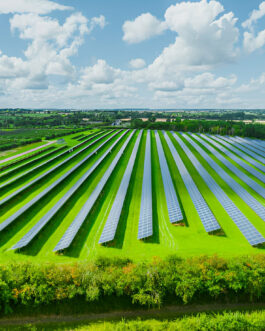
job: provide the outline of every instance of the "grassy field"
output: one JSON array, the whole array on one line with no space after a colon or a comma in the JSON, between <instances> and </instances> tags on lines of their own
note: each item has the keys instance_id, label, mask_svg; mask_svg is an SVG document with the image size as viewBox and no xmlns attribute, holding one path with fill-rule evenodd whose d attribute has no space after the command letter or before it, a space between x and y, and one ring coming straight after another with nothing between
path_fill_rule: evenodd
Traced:
<instances>
[{"instance_id":1,"label":"grassy field","mask_svg":"<svg viewBox=\"0 0 265 331\"><path fill-rule=\"evenodd\" d=\"M110 133L114 137L84 164L51 192L2 232L0 238L0 262L29 260L39 262L68 262L91 259L101 256L116 257L128 257L136 261L150 259L154 256L164 257L170 254L176 254L182 257L206 254L218 254L224 256L235 256L239 254L252 254L264 252L264 248L252 248L200 176L197 170L172 135L167 133L200 191L221 226L223 233L213 235L206 233L178 170L162 132L159 133L174 184L184 216L184 224L172 225L169 221L166 200L156 145L155 134L151 131L153 222L154 233L152 237L141 241L137 240L146 138L146 130L143 133L114 242L100 246L98 242L117 192L127 165L139 131L136 131L98 199L69 249L60 254L56 254L52 251L95 188L128 136L128 134L121 139L112 151L82 185L76 193L42 230L29 246L18 252L9 249L26 234L103 154L122 134ZM65 173L106 140L106 136L67 163L1 207L0 216L0 223L10 216ZM179 135L201 163L232 200L258 230L265 237L265 223L228 185L208 164L200 154L189 142ZM93 141L92 140L75 151L52 162L46 167L42 167L0 190L0 199L8 196ZM222 168L265 207L265 200L238 178L204 147L198 143ZM47 157L28 166L26 161L22 162L23 168L18 171L20 175L51 158ZM68 147L77 145L79 134L74 134L63 137ZM265 184L261 182L224 155L230 161L242 171L265 188ZM19 174L15 172L9 176L0 176L0 184ZM95 131L81 132L86 135ZM38 159L38 155L31 159Z\"/></svg>"}]
</instances>

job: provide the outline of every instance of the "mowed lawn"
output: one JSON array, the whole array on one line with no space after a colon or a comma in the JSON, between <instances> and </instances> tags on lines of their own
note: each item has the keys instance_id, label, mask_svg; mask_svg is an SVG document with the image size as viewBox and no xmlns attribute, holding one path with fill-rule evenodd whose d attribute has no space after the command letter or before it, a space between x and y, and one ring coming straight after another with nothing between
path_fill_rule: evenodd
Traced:
<instances>
[{"instance_id":1,"label":"mowed lawn","mask_svg":"<svg viewBox=\"0 0 265 331\"><path fill-rule=\"evenodd\" d=\"M239 254L265 253L264 247L255 248L251 247L199 174L197 170L171 133L167 133L197 186L219 223L223 231L216 234L207 234L187 190L162 132L159 134L172 178L184 217L183 223L172 225L169 220L166 200L156 144L155 133L151 130L152 184L153 218L153 236L144 240L137 239L141 200L142 183L147 130L143 132L127 193L124 203L115 238L112 242L100 246L98 242L109 214L139 132L137 129L95 204L71 245L65 252L55 254L53 250L69 226L78 214L128 137L129 133L123 136L117 144L104 160L60 210L25 249L14 251L10 248L21 239L91 167L123 133L112 132L106 137L100 140L59 169L17 196L0 208L0 223L13 214L65 173L109 138L113 136L101 149L65 180L3 231L0 234L0 262L10 261L63 262L93 259L99 256L116 257L127 257L137 261L150 259L154 256L164 257L170 254L175 254L182 257L194 255L209 254L217 254L225 256L235 256ZM261 234L265 237L265 223L230 187L208 164L196 149L185 139L179 135L198 160ZM95 140L108 132L105 131L75 151L24 177L0 191L0 199L7 197L14 192ZM226 167L202 145L198 143L201 148L233 178L265 207L265 200L260 196ZM81 142L77 140L78 133L64 137L69 148ZM265 184L261 182L226 156L221 154L264 188ZM19 175L44 161L37 163L28 167L26 163ZM87 135L100 132L100 130L93 130L81 133ZM5 182L7 178L1 181L0 175L0 185Z\"/></svg>"}]
</instances>

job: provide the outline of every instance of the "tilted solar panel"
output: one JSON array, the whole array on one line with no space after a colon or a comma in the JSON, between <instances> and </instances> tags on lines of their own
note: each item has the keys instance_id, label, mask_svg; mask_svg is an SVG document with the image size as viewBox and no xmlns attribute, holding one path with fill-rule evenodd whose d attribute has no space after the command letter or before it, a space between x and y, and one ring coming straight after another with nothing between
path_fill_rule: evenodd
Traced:
<instances>
[{"instance_id":1,"label":"tilted solar panel","mask_svg":"<svg viewBox=\"0 0 265 331\"><path fill-rule=\"evenodd\" d=\"M190 195L192 201L199 216L204 227L206 232L213 232L220 229L220 226L217 221L211 210L204 199L188 171L172 142L168 136L164 131L163 133L179 171L183 181Z\"/></svg>"},{"instance_id":2,"label":"tilted solar panel","mask_svg":"<svg viewBox=\"0 0 265 331\"><path fill-rule=\"evenodd\" d=\"M150 132L148 129L147 133L146 142L145 154L143 179L142 188L141 202L140 213L138 228L138 239L143 239L149 237L153 235L153 228L152 205L152 185L151 162L151 149Z\"/></svg>"},{"instance_id":3,"label":"tilted solar panel","mask_svg":"<svg viewBox=\"0 0 265 331\"><path fill-rule=\"evenodd\" d=\"M99 244L105 243L114 240L117 228L125 199L127 192L133 169L140 142L142 135L142 129L138 136L134 147L127 166L120 185L119 189L117 193L110 212L100 238Z\"/></svg>"},{"instance_id":4,"label":"tilted solar panel","mask_svg":"<svg viewBox=\"0 0 265 331\"><path fill-rule=\"evenodd\" d=\"M227 213L234 222L250 244L254 246L265 242L265 239L252 224L227 195L223 190L216 182L213 178L205 169L186 145L174 132L173 134L174 137L186 154L196 169L207 185L216 197Z\"/></svg>"},{"instance_id":5,"label":"tilted solar panel","mask_svg":"<svg viewBox=\"0 0 265 331\"><path fill-rule=\"evenodd\" d=\"M71 244L82 225L99 196L107 181L111 175L122 155L127 146L131 139L135 131L133 131L129 136L108 168L98 184L86 202L74 220L68 228L59 242L53 251L59 251L68 248Z\"/></svg>"},{"instance_id":6,"label":"tilted solar panel","mask_svg":"<svg viewBox=\"0 0 265 331\"><path fill-rule=\"evenodd\" d=\"M15 220L42 198L66 178L77 169L101 148L111 139L115 136L115 135L110 137L93 151L64 174L58 179L41 192L37 195L31 200L22 207L16 212L0 224L0 232L4 229ZM117 134L119 133L118 131Z\"/></svg>"},{"instance_id":7,"label":"tilted solar panel","mask_svg":"<svg viewBox=\"0 0 265 331\"><path fill-rule=\"evenodd\" d=\"M171 223L179 222L179 221L183 220L183 216L175 190L174 186L168 166L159 135L157 131L155 131L155 134L159 160L164 188L167 204L169 219Z\"/></svg>"}]
</instances>

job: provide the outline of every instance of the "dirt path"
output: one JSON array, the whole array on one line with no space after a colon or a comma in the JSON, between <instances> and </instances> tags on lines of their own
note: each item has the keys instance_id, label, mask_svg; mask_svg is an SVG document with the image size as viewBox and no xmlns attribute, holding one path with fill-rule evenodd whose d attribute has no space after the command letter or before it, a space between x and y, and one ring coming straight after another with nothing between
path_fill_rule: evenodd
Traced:
<instances>
[{"instance_id":1,"label":"dirt path","mask_svg":"<svg viewBox=\"0 0 265 331\"><path fill-rule=\"evenodd\" d=\"M0 164L4 163L5 162L9 161L22 156L38 150L42 148L46 147L54 143L56 141L52 141L46 144L32 149L19 154L14 155L14 156L1 160L0 159Z\"/></svg>"},{"instance_id":2,"label":"dirt path","mask_svg":"<svg viewBox=\"0 0 265 331\"><path fill-rule=\"evenodd\" d=\"M24 316L4 318L0 318L0 326L17 326L29 324L37 325L40 324L42 325L48 323L60 323L89 322L101 320L118 320L123 318L130 319L134 319L139 317L143 319L153 318L160 319L172 319L193 313L208 312L213 312L246 310L248 311L265 309L265 304L262 303L258 304L248 304L224 304L177 306L170 306L159 309L138 310L126 311L115 311L103 313L94 313L78 315L40 315L33 317L32 316L28 317Z\"/></svg>"}]
</instances>

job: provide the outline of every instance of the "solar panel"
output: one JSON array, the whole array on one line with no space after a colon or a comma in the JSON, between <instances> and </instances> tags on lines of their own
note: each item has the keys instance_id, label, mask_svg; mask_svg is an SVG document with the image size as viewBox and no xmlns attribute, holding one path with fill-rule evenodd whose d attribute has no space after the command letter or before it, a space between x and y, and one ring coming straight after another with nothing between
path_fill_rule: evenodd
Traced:
<instances>
[{"instance_id":1,"label":"solar panel","mask_svg":"<svg viewBox=\"0 0 265 331\"><path fill-rule=\"evenodd\" d=\"M264 183L265 181L265 175L264 175L260 172L249 165L240 158L235 155L235 154L231 152L226 148L222 145L218 143L214 140L208 136L201 134L200 135L201 137L209 142L225 154L231 159L233 160L239 165L250 173Z\"/></svg>"},{"instance_id":2,"label":"solar panel","mask_svg":"<svg viewBox=\"0 0 265 331\"><path fill-rule=\"evenodd\" d=\"M265 145L263 141L255 139L245 138L243 139L252 145L255 146L264 152L265 152Z\"/></svg>"},{"instance_id":3,"label":"solar panel","mask_svg":"<svg viewBox=\"0 0 265 331\"><path fill-rule=\"evenodd\" d=\"M265 163L265 159L262 157L258 155L252 151L243 146L238 143L237 142L234 138L221 136L218 135L218 136L239 149L245 153L249 155L256 160L261 161L259 162ZM263 165L264 169L265 169L265 168Z\"/></svg>"},{"instance_id":4,"label":"solar panel","mask_svg":"<svg viewBox=\"0 0 265 331\"><path fill-rule=\"evenodd\" d=\"M93 151L64 174L58 179L41 192L37 195L31 200L22 207L16 212L0 224L0 232L4 229L16 219L20 216L48 193L59 184L72 173L88 160L92 155L96 154L98 150L104 146L107 142L120 132L119 130L115 135L110 137Z\"/></svg>"},{"instance_id":5,"label":"solar panel","mask_svg":"<svg viewBox=\"0 0 265 331\"><path fill-rule=\"evenodd\" d=\"M54 250L56 252L68 248L71 244L90 211L98 198L101 192L112 173L121 157L123 153L131 139L135 131L133 131L129 136L121 148L109 167L92 193L80 211L77 216L68 228L59 242L56 246Z\"/></svg>"},{"instance_id":6,"label":"solar panel","mask_svg":"<svg viewBox=\"0 0 265 331\"><path fill-rule=\"evenodd\" d=\"M265 172L265 167L254 159L233 146L225 141L224 139L219 138L219 136L211 135L206 135L224 145L225 146L236 154L240 156L241 158L257 168L262 171ZM223 138L225 138L224 136Z\"/></svg>"},{"instance_id":7,"label":"solar panel","mask_svg":"<svg viewBox=\"0 0 265 331\"><path fill-rule=\"evenodd\" d=\"M243 145L249 149L262 156L265 157L265 150L262 149L262 147L257 146L251 141L244 139L240 137L233 137L237 140L236 141Z\"/></svg>"},{"instance_id":8,"label":"solar panel","mask_svg":"<svg viewBox=\"0 0 265 331\"><path fill-rule=\"evenodd\" d=\"M223 190L216 182L213 178L205 169L190 150L182 140L177 135L173 133L174 137L186 154L198 172L217 199L230 217L250 244L254 246L265 242L265 239L252 224L227 195Z\"/></svg>"},{"instance_id":9,"label":"solar panel","mask_svg":"<svg viewBox=\"0 0 265 331\"><path fill-rule=\"evenodd\" d=\"M108 133L103 136L97 139L88 145L86 146L76 153L72 155L55 166L39 176L23 186L16 191L9 195L5 198L0 201L0 206L2 205L13 198L17 195L30 187L34 184L47 176L63 165L70 161L70 160L74 158L81 153L86 150L100 140L110 134ZM27 175L32 171L36 169L37 168L35 168L26 173L23 173L22 176ZM58 156L54 157L57 158ZM51 161L50 159L49 162Z\"/></svg>"},{"instance_id":10,"label":"solar panel","mask_svg":"<svg viewBox=\"0 0 265 331\"><path fill-rule=\"evenodd\" d=\"M247 144L245 141L238 137L229 137L233 143L234 142L240 144L240 146L246 148L246 149L251 151L254 152L254 155L257 154L256 157L257 159L257 156L263 158L263 162L262 160L261 162L265 163L265 157L264 159L265 154L257 148L253 147L251 144Z\"/></svg>"},{"instance_id":11,"label":"solar panel","mask_svg":"<svg viewBox=\"0 0 265 331\"><path fill-rule=\"evenodd\" d=\"M152 207L152 192L151 157L151 152L150 133L149 129L147 132L145 152L144 169L142 187L140 214L138 228L138 239L143 239L149 237L153 235L153 230Z\"/></svg>"},{"instance_id":12,"label":"solar panel","mask_svg":"<svg viewBox=\"0 0 265 331\"><path fill-rule=\"evenodd\" d=\"M237 182L221 167L195 142L187 135L182 133L181 135L194 147L209 165L230 187L251 209L265 221L265 207L258 201L244 188ZM197 138L201 143L218 157L229 169L235 173L237 177L246 179L248 182L248 178L251 185L253 184L253 190L254 189L260 192L263 197L265 197L265 189L253 181L252 183L250 178L243 173L236 167L234 166L228 161L220 155L208 144L204 142L199 138Z\"/></svg>"},{"instance_id":13,"label":"solar panel","mask_svg":"<svg viewBox=\"0 0 265 331\"><path fill-rule=\"evenodd\" d=\"M121 139L127 132L126 130L110 147L89 169L68 191L42 218L16 245L11 248L16 249L24 247L30 243L33 239L41 230L55 215L63 206L73 195L87 179L113 149Z\"/></svg>"},{"instance_id":14,"label":"solar panel","mask_svg":"<svg viewBox=\"0 0 265 331\"><path fill-rule=\"evenodd\" d=\"M118 191L117 193L110 212L100 238L99 244L105 243L114 240L117 228L122 210L124 202L127 192L131 176L135 162L136 157L140 142L142 135L142 129L138 136L130 158L124 174Z\"/></svg>"},{"instance_id":15,"label":"solar panel","mask_svg":"<svg viewBox=\"0 0 265 331\"><path fill-rule=\"evenodd\" d=\"M173 182L170 173L167 163L159 135L157 131L155 131L156 142L157 146L158 153L160 166L163 182L164 188L167 204L169 219L171 223L179 222L179 221L183 220L183 217L182 212L180 208L179 202L175 191Z\"/></svg>"},{"instance_id":16,"label":"solar panel","mask_svg":"<svg viewBox=\"0 0 265 331\"><path fill-rule=\"evenodd\" d=\"M172 142L168 136L164 131L163 133L179 171L183 181L189 193L190 197L199 216L204 227L206 232L212 232L220 229L220 226L217 221L211 210L204 199L188 171Z\"/></svg>"},{"instance_id":17,"label":"solar panel","mask_svg":"<svg viewBox=\"0 0 265 331\"><path fill-rule=\"evenodd\" d=\"M44 166L46 166L50 163L58 159L72 151L77 148L83 145L89 141L99 135L95 135L94 137L90 138L83 142L75 146L70 148L63 152L50 159L31 169L27 171L22 173L22 174L10 179L10 180L0 185L0 189L1 189L18 180ZM82 152L83 150L87 149L88 146L87 146L79 152L75 154L75 156ZM103 135L102 139L104 137ZM91 145L92 144L88 145L91 146Z\"/></svg>"}]
</instances>

